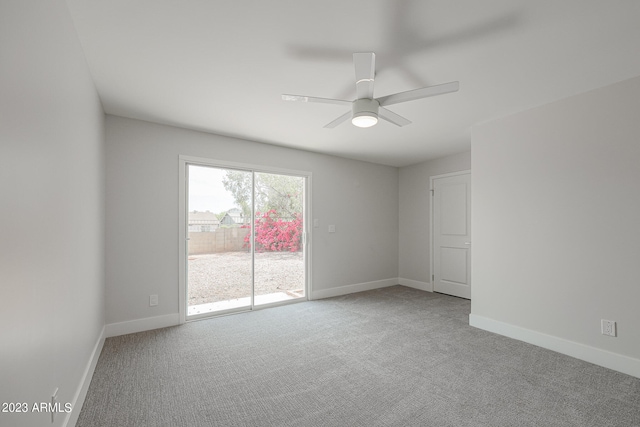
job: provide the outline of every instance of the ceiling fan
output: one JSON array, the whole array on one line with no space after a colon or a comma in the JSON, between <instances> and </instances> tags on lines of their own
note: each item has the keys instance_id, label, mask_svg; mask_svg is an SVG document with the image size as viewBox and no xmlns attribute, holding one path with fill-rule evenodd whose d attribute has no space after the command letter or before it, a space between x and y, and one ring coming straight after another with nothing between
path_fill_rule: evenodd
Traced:
<instances>
[{"instance_id":1,"label":"ceiling fan","mask_svg":"<svg viewBox=\"0 0 640 427\"><path fill-rule=\"evenodd\" d=\"M364 128L374 126L378 121L378 117L398 126L409 125L411 121L385 108L386 106L414 100L459 91L459 82L453 82L406 91L374 99L375 53L353 53L353 59L355 71L357 100L352 101L285 94L281 95L284 101L312 102L351 106L351 110L324 126L326 128L334 128L350 118L353 125Z\"/></svg>"}]
</instances>

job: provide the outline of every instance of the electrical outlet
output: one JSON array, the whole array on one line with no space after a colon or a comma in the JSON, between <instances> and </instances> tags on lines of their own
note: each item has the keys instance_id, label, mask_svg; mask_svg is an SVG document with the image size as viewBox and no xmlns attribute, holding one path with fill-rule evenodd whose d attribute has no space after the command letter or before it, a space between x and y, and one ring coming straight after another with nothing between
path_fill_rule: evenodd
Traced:
<instances>
[{"instance_id":1,"label":"electrical outlet","mask_svg":"<svg viewBox=\"0 0 640 427\"><path fill-rule=\"evenodd\" d=\"M158 304L158 295L150 295L149 300L149 306L157 306Z\"/></svg>"},{"instance_id":2,"label":"electrical outlet","mask_svg":"<svg viewBox=\"0 0 640 427\"><path fill-rule=\"evenodd\" d=\"M336 228L335 225L328 225L328 232L330 233L334 233L336 232Z\"/></svg>"},{"instance_id":3,"label":"electrical outlet","mask_svg":"<svg viewBox=\"0 0 640 427\"><path fill-rule=\"evenodd\" d=\"M602 319L601 322L601 331L603 335L606 335L615 337L617 336L616 331L616 322L614 321Z\"/></svg>"}]
</instances>

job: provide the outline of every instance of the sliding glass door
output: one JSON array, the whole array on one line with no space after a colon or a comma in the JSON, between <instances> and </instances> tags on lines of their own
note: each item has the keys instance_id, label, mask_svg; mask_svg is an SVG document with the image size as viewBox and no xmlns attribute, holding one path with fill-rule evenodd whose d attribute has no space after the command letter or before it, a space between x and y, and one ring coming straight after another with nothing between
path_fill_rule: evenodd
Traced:
<instances>
[{"instance_id":1,"label":"sliding glass door","mask_svg":"<svg viewBox=\"0 0 640 427\"><path fill-rule=\"evenodd\" d=\"M305 268L303 246L304 218L304 178L300 177L266 173L255 173L254 194L255 198L254 243L254 303L258 305L304 297L305 293Z\"/></svg>"},{"instance_id":2,"label":"sliding glass door","mask_svg":"<svg viewBox=\"0 0 640 427\"><path fill-rule=\"evenodd\" d=\"M233 186L229 184L230 177L237 183L244 183L250 187L252 180L252 172L225 169L195 165L188 165L188 202L187 225L188 231L187 250L187 290L188 316L218 311L251 306L252 288L252 256L249 246L251 215L251 192L248 193L248 199L243 201L244 206L235 200Z\"/></svg>"},{"instance_id":3,"label":"sliding glass door","mask_svg":"<svg viewBox=\"0 0 640 427\"><path fill-rule=\"evenodd\" d=\"M252 309L259 306L306 298L307 268L305 242L306 177L302 176L185 162L185 233L185 260L184 264L186 320L205 316Z\"/></svg>"}]
</instances>

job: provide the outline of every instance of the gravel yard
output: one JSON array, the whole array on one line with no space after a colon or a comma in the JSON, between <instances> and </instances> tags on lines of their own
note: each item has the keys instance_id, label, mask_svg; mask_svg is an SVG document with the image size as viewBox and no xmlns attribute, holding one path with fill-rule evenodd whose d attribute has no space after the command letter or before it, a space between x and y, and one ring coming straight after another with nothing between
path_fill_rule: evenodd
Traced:
<instances>
[{"instance_id":1,"label":"gravel yard","mask_svg":"<svg viewBox=\"0 0 640 427\"><path fill-rule=\"evenodd\" d=\"M246 252L226 252L213 254L193 255L188 256L188 302L190 306L227 300L249 296L251 291L251 254ZM264 295L279 292L301 292L304 288L304 264L302 252L265 252L255 254L255 289L256 295Z\"/></svg>"}]
</instances>

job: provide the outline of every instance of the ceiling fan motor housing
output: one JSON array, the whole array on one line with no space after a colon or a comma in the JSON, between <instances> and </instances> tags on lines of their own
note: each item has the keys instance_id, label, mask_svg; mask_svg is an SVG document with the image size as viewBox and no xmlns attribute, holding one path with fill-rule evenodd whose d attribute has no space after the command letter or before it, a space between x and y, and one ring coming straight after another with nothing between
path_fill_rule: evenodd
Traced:
<instances>
[{"instance_id":1,"label":"ceiling fan motor housing","mask_svg":"<svg viewBox=\"0 0 640 427\"><path fill-rule=\"evenodd\" d=\"M357 126L366 127L374 125L378 119L378 114L379 104L377 100L364 98L355 100L352 105L352 122ZM372 123L367 126L358 125L357 122L360 117L366 122L368 120Z\"/></svg>"}]
</instances>

